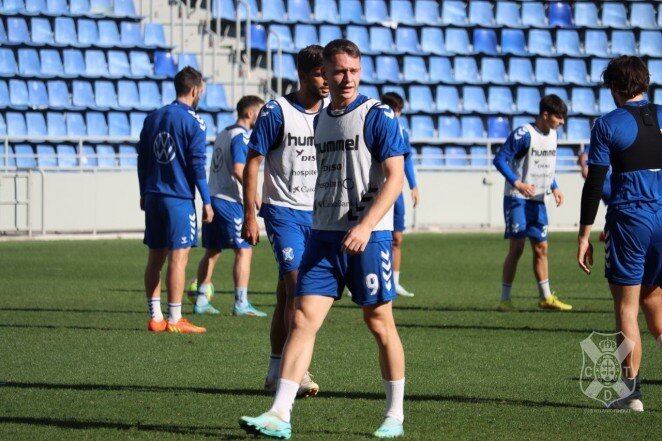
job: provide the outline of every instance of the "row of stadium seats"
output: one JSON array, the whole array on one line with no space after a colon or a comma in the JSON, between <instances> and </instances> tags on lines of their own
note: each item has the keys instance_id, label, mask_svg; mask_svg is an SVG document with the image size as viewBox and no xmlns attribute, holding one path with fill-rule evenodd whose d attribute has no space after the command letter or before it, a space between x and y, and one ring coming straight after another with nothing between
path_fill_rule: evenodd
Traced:
<instances>
[{"instance_id":1,"label":"row of stadium seats","mask_svg":"<svg viewBox=\"0 0 662 441\"><path fill-rule=\"evenodd\" d=\"M159 23L146 23L143 28L140 22L132 21L120 21L119 24L115 21L105 19L99 20L84 18L60 17L53 18L35 17L28 20L22 17L8 17L4 20L0 19L0 45L13 45L51 46L70 47L89 47L93 46L102 47L147 48L168 48L165 38L163 25Z\"/></svg>"},{"instance_id":2,"label":"row of stadium seats","mask_svg":"<svg viewBox=\"0 0 662 441\"><path fill-rule=\"evenodd\" d=\"M325 44L334 39L345 37L358 45L364 54L433 54L437 55L460 54L512 54L520 56L571 56L575 57L592 56L608 57L618 55L662 56L662 30L647 30L636 32L629 30L592 30L580 31L569 29L550 30L544 29L506 29L500 30L481 28L469 30L463 28L399 27L394 30L387 27L350 25L345 28L344 35L341 26L300 24L293 25L271 24L268 29L279 37L271 35L269 44L275 49L279 41L284 52L295 52L311 44ZM263 25L253 25L251 29L251 44L254 49L265 51L267 46L267 34Z\"/></svg>"},{"instance_id":3,"label":"row of stadium seats","mask_svg":"<svg viewBox=\"0 0 662 441\"><path fill-rule=\"evenodd\" d=\"M288 0L286 9L283 0L263 0L259 9L256 0L250 0L252 19L286 23L298 22L357 23L383 23L417 25L434 25L516 27L596 27L657 29L662 26L662 6L657 14L654 5L648 2L637 2L628 7L622 2L577 2L572 5L567 2L550 2L547 11L543 2L487 1L472 1L394 0L388 2L384 0L312 0L313 8L308 0ZM213 16L233 20L238 10L240 16L245 16L245 8L236 5L234 0L213 0Z\"/></svg>"},{"instance_id":4,"label":"row of stadium seats","mask_svg":"<svg viewBox=\"0 0 662 441\"><path fill-rule=\"evenodd\" d=\"M0 48L0 77L12 77L19 76L33 78L52 78L56 77L67 78L85 77L90 78L132 78L136 79L145 78L172 78L177 71L188 65L199 69L196 54L180 53L176 64L171 53L158 51L153 52L153 62L149 53L144 51L129 51L127 57L127 52L122 50L87 50L67 49L60 51L53 49L42 49L38 51L34 49L26 48L18 49L15 54L12 49Z\"/></svg>"},{"instance_id":5,"label":"row of stadium seats","mask_svg":"<svg viewBox=\"0 0 662 441\"><path fill-rule=\"evenodd\" d=\"M28 0L0 0L0 13L7 15L13 14L28 15L48 15L55 16L68 15L77 16L131 18L139 19L140 17L136 12L135 6L133 0Z\"/></svg>"}]
</instances>

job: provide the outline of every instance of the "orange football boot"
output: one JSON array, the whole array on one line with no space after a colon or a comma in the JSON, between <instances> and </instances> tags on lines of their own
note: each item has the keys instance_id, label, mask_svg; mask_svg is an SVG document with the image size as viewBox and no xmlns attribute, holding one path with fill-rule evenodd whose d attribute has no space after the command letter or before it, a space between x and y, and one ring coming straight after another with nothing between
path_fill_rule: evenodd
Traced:
<instances>
[{"instance_id":1,"label":"orange football boot","mask_svg":"<svg viewBox=\"0 0 662 441\"><path fill-rule=\"evenodd\" d=\"M173 324L167 322L166 331L172 333L195 334L200 334L206 332L206 328L202 327L196 326L191 323L185 318L181 318L177 323Z\"/></svg>"},{"instance_id":2,"label":"orange football boot","mask_svg":"<svg viewBox=\"0 0 662 441\"><path fill-rule=\"evenodd\" d=\"M155 321L154 319L150 319L147 329L151 332L158 333L166 331L167 324L167 320L165 319L160 320L162 321Z\"/></svg>"}]
</instances>

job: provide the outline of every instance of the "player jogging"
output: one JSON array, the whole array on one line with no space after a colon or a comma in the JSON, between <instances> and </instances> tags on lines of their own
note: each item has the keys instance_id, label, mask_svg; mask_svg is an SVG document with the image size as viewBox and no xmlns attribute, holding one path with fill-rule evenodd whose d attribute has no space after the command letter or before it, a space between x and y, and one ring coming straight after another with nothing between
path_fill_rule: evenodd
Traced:
<instances>
[{"instance_id":1,"label":"player jogging","mask_svg":"<svg viewBox=\"0 0 662 441\"><path fill-rule=\"evenodd\" d=\"M240 237L243 223L242 188L243 173L248 147L249 131L254 127L260 108L265 103L260 97L248 95L241 98L237 104L237 112L238 118L235 124L227 127L216 136L209 181L209 186L212 193L212 206L215 214L213 222L202 227L202 241L206 251L198 266L197 279L190 288L191 293L196 294L194 311L199 314L216 314L220 312L210 304L209 300L213 294L212 275L222 249L233 249L235 253L233 272L235 301L232 314L236 316L263 317L267 315L254 308L248 300L247 294L252 256L252 247Z\"/></svg>"},{"instance_id":2,"label":"player jogging","mask_svg":"<svg viewBox=\"0 0 662 441\"><path fill-rule=\"evenodd\" d=\"M312 45L301 50L297 56L297 67L300 87L298 91L269 102L262 109L249 143L249 155L246 167L244 191L245 205L244 238L254 246L259 240L259 231L255 211L255 197L260 163L265 160L262 202L259 214L264 218L267 234L272 246L279 268L279 276L276 305L271 326L271 355L264 386L267 391L275 392L279 374L282 350L286 340L294 307L294 297L298 270L312 223L313 201L317 171L315 156L313 121L315 117L325 106L324 100L328 95L328 86L321 73L323 47ZM297 396L313 396L318 393L319 387L306 371Z\"/></svg>"},{"instance_id":3,"label":"player jogging","mask_svg":"<svg viewBox=\"0 0 662 441\"><path fill-rule=\"evenodd\" d=\"M145 229L144 242L149 248L149 255L144 277L145 290L150 314L148 330L153 332L194 333L204 333L205 328L195 326L181 316L181 303L185 281L185 272L190 248L197 245L197 223L194 202L196 186L203 201L203 223L210 223L214 217L205 173L206 151L206 129L204 121L194 112L205 89L202 74L189 66L176 73L174 81L177 98L174 102L149 114L145 120L137 147L138 157L138 173L141 199L140 204L145 213ZM161 284L160 273L166 258L168 258L167 284L169 315L168 320L164 320L160 303Z\"/></svg>"},{"instance_id":4,"label":"player jogging","mask_svg":"<svg viewBox=\"0 0 662 441\"><path fill-rule=\"evenodd\" d=\"M596 216L605 177L610 166L612 170L610 198L608 202L605 231L605 272L614 302L617 329L625 336L619 343L629 353L622 361L622 378L627 387L610 407L643 411L643 406L638 373L642 356L641 338L637 320L640 304L644 312L649 330L662 348L662 106L648 102L643 95L648 89L650 74L645 64L639 57L621 56L610 61L603 74L604 85L610 89L617 109L597 119L591 132L591 147L588 160L588 175L583 188L577 259L581 269L590 275L593 261L592 248L589 239L592 225Z\"/></svg>"},{"instance_id":5,"label":"player jogging","mask_svg":"<svg viewBox=\"0 0 662 441\"><path fill-rule=\"evenodd\" d=\"M392 254L393 266L393 274L396 292L399 295L413 298L414 294L406 290L400 283L400 271L402 255L402 245L404 237L405 223L405 205L403 193L400 194L394 205L393 240ZM413 206L416 207L419 201L419 191L417 186L414 166L412 156L408 154L405 158L405 175L410 189ZM394 92L388 92L381 96L381 103L386 104L394 110L396 117L400 117L404 104L403 98L398 94ZM411 149L408 133L401 125L401 133L406 144Z\"/></svg>"},{"instance_id":6,"label":"player jogging","mask_svg":"<svg viewBox=\"0 0 662 441\"><path fill-rule=\"evenodd\" d=\"M515 277L518 262L523 252L526 238L530 240L533 252L534 273L538 283L539 297L538 307L542 309L565 311L571 310L572 306L561 301L551 291L548 276L548 246L547 242L548 224L545 202L545 196L551 191L558 207L563 203L564 197L555 180L557 137L556 129L563 124L567 114L567 108L562 99L555 95L547 95L540 100L539 113L534 123L526 124L514 130L495 156L493 163L506 180L504 194L505 239L509 239L509 249L503 267L501 300L498 309L505 312L514 309L511 299L511 288Z\"/></svg>"}]
</instances>

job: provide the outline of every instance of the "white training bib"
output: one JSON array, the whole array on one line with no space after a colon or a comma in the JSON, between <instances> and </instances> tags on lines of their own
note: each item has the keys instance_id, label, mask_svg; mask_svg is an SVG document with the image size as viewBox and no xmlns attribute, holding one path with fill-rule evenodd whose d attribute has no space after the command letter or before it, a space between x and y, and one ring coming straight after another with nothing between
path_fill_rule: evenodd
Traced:
<instances>
[{"instance_id":1,"label":"white training bib","mask_svg":"<svg viewBox=\"0 0 662 441\"><path fill-rule=\"evenodd\" d=\"M313 229L331 231L346 231L357 224L373 203L376 195L382 188L385 178L381 163L374 161L364 138L364 127L366 116L372 107L379 104L378 100L370 99L350 111L336 116L325 111L320 114L315 132L315 144L317 160L317 177L313 221ZM373 230L393 230L393 207L391 207Z\"/></svg>"},{"instance_id":2,"label":"white training bib","mask_svg":"<svg viewBox=\"0 0 662 441\"><path fill-rule=\"evenodd\" d=\"M217 136L215 140L209 179L209 187L212 197L223 199L234 202L243 203L242 185L234 176L233 171L234 165L231 148L231 141L235 136L240 135L244 136L244 142L248 142L249 134L245 128L235 124L221 131Z\"/></svg>"},{"instance_id":3,"label":"white training bib","mask_svg":"<svg viewBox=\"0 0 662 441\"><path fill-rule=\"evenodd\" d=\"M539 131L531 124L526 124L517 130L514 136L517 140L527 133L530 135L530 146L526 154L520 158L514 158L510 165L520 181L526 184L533 184L535 187L535 196L527 198L531 200L544 201L545 195L549 193L555 174L557 143L557 134L556 130L551 129L546 136ZM505 194L512 197L525 198L520 192L507 181L505 182Z\"/></svg>"}]
</instances>

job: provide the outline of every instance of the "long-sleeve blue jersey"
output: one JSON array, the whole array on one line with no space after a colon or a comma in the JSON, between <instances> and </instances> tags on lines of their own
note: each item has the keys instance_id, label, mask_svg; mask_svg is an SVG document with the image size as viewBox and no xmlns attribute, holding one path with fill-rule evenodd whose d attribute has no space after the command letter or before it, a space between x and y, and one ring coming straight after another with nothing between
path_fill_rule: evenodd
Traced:
<instances>
[{"instance_id":1,"label":"long-sleeve blue jersey","mask_svg":"<svg viewBox=\"0 0 662 441\"><path fill-rule=\"evenodd\" d=\"M208 204L211 200L206 178L205 164L206 160L206 127L204 122L191 107L179 101L174 102L150 113L145 120L137 147L138 157L138 173L141 197L147 194L153 194L194 200L196 186L204 203Z\"/></svg>"},{"instance_id":2,"label":"long-sleeve blue jersey","mask_svg":"<svg viewBox=\"0 0 662 441\"><path fill-rule=\"evenodd\" d=\"M410 189L413 189L417 187L414 164L413 162L412 153L405 155L404 165L405 169L405 175ZM405 145L408 147L410 152L412 151L411 144L410 144L408 132L401 127L401 132Z\"/></svg>"}]
</instances>

